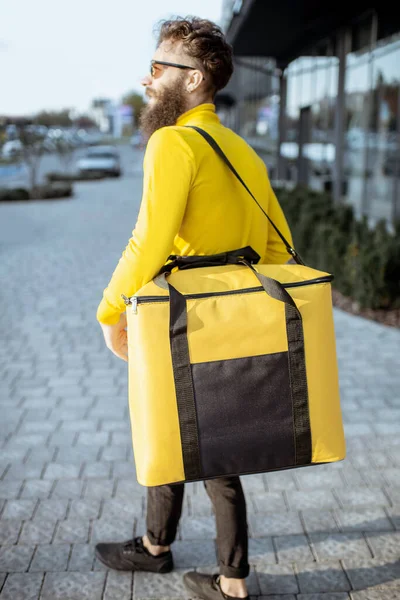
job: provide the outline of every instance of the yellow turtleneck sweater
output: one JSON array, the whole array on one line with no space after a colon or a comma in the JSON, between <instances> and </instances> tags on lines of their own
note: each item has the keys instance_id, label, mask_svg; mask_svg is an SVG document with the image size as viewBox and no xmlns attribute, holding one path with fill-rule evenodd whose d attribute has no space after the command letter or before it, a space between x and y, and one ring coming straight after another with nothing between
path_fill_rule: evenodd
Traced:
<instances>
[{"instance_id":1,"label":"yellow turtleneck sweater","mask_svg":"<svg viewBox=\"0 0 400 600\"><path fill-rule=\"evenodd\" d=\"M98 322L115 325L126 308L121 295L132 296L143 286L156 276L170 254L183 255L207 255L250 246L260 255L262 263L286 263L290 258L282 241L254 201L199 133L183 126L195 125L204 129L213 136L263 208L291 245L291 232L270 184L265 164L243 139L220 123L213 104L202 104L180 116L175 126L162 128L152 135L147 146L144 161L143 197L137 221L131 237L104 293L97 311Z\"/></svg>"}]
</instances>

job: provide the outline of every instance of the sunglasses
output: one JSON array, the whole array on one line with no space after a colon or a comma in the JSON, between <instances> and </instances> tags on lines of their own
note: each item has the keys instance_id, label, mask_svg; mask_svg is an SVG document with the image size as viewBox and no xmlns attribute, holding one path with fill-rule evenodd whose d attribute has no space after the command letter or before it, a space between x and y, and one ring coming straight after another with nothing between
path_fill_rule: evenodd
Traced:
<instances>
[{"instance_id":1,"label":"sunglasses","mask_svg":"<svg viewBox=\"0 0 400 600\"><path fill-rule=\"evenodd\" d=\"M185 65L174 63L162 61L152 60L150 64L150 73L152 78L157 78L161 76L162 72L162 71L156 68L158 64L159 65L181 69L192 70L197 70L196 67ZM203 77L203 81L205 79L204 75Z\"/></svg>"}]
</instances>

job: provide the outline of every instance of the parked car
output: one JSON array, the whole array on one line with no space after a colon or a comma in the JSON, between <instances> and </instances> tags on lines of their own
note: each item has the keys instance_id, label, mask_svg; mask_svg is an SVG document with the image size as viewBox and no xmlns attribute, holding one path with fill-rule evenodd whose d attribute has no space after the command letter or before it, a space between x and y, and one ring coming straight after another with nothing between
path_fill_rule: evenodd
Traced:
<instances>
[{"instance_id":1,"label":"parked car","mask_svg":"<svg viewBox=\"0 0 400 600\"><path fill-rule=\"evenodd\" d=\"M30 191L29 172L27 167L24 163L20 162L19 163L15 163L0 165L0 189L2 198L10 192L12 192L13 199L18 200L25 200L30 198Z\"/></svg>"},{"instance_id":2,"label":"parked car","mask_svg":"<svg viewBox=\"0 0 400 600\"><path fill-rule=\"evenodd\" d=\"M20 140L19 139L15 139L15 140L6 141L2 148L2 152L1 154L3 159L8 159L12 158L16 156L21 152L22 148L22 144Z\"/></svg>"},{"instance_id":3,"label":"parked car","mask_svg":"<svg viewBox=\"0 0 400 600\"><path fill-rule=\"evenodd\" d=\"M88 148L83 158L78 161L77 166L78 169L81 174L89 172L99 172L107 174L114 177L120 177L122 173L119 154L116 148L112 146L94 146Z\"/></svg>"}]
</instances>

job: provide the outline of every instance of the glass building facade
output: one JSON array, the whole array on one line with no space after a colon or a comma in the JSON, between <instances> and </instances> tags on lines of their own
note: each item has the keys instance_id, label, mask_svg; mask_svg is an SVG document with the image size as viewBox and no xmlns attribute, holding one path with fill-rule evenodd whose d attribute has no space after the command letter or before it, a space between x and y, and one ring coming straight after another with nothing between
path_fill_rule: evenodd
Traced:
<instances>
[{"instance_id":1,"label":"glass building facade","mask_svg":"<svg viewBox=\"0 0 400 600\"><path fill-rule=\"evenodd\" d=\"M219 113L224 123L236 131L250 143L263 157L266 163L270 165L274 163L278 148L279 92L279 82L275 76L275 68L274 61L259 57L235 58L235 70L231 81L225 91L232 99L230 108L219 107Z\"/></svg>"},{"instance_id":2,"label":"glass building facade","mask_svg":"<svg viewBox=\"0 0 400 600\"><path fill-rule=\"evenodd\" d=\"M396 216L400 218L399 209L400 179L400 149L399 128L400 106L399 102L400 80L400 33L378 42L373 48L369 44L363 48L349 52L346 57L345 106L345 173L348 184L345 198L353 203L359 215L366 214L375 219L384 218L389 221Z\"/></svg>"},{"instance_id":3,"label":"glass building facade","mask_svg":"<svg viewBox=\"0 0 400 600\"><path fill-rule=\"evenodd\" d=\"M290 185L301 183L315 189L332 191L337 201L351 203L358 217L365 215L373 222L382 218L390 223L400 218L400 32L385 31L377 15L371 10L367 15L317 40L305 53L294 57L283 66L271 58L236 57L237 63L253 63L253 75L244 86L233 86L233 95L236 89L237 104L230 109L235 129L248 140L263 157L269 169L271 178L284 181ZM269 82L267 86L261 82L263 77Z\"/></svg>"}]
</instances>

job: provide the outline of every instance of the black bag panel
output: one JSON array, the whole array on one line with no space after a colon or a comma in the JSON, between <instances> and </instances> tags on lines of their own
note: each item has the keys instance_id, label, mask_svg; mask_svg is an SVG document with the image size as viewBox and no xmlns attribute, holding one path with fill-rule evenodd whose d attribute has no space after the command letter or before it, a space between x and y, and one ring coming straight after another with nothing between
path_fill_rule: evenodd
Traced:
<instances>
[{"instance_id":1,"label":"black bag panel","mask_svg":"<svg viewBox=\"0 0 400 600\"><path fill-rule=\"evenodd\" d=\"M191 365L194 390L198 429L198 437L203 476L207 478L225 474L264 471L276 469L295 464L295 452L293 414L290 387L288 352L196 364Z\"/></svg>"}]
</instances>

